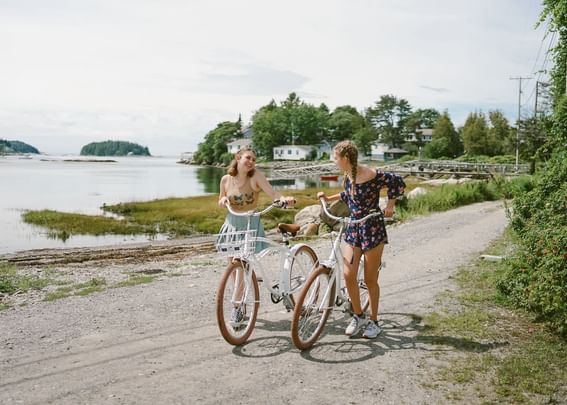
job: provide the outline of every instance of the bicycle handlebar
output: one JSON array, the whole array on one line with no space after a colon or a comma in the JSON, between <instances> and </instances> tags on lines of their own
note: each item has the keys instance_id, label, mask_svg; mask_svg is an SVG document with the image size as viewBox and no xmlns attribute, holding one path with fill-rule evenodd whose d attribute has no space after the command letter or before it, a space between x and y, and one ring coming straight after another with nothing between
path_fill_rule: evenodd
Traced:
<instances>
[{"instance_id":1,"label":"bicycle handlebar","mask_svg":"<svg viewBox=\"0 0 567 405\"><path fill-rule=\"evenodd\" d=\"M329 212L325 199L321 196L320 202L325 213L329 218L339 221L346 224L356 224L361 223L367 220L372 217L382 214L382 212L378 210L379 211L372 211L367 215L362 218L358 219L354 219L350 217L339 217L334 215ZM393 218L385 218L383 219L387 222L393 221Z\"/></svg>"},{"instance_id":2,"label":"bicycle handlebar","mask_svg":"<svg viewBox=\"0 0 567 405\"><path fill-rule=\"evenodd\" d=\"M224 205L232 215L244 217L253 216L260 216L266 213L272 209L277 207L278 208L287 208L288 202L284 200L274 200L271 204L264 209L260 211L254 211L238 212L234 211L228 202Z\"/></svg>"}]
</instances>

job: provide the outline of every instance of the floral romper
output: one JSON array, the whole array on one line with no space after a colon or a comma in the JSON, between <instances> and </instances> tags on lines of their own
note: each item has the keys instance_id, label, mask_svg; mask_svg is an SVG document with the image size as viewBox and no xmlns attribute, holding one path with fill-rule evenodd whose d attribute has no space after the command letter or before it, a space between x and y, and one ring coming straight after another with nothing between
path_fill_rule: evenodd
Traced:
<instances>
[{"instance_id":1,"label":"floral romper","mask_svg":"<svg viewBox=\"0 0 567 405\"><path fill-rule=\"evenodd\" d=\"M355 247L360 247L363 253L377 246L382 243L388 243L384 220L384 216L379 207L380 188L387 187L387 191L388 199L400 198L404 193L405 183L401 177L392 173L377 170L374 178L363 183L355 184L355 192L353 197L351 194L352 185L350 180L347 176L345 184L345 191L340 193L341 199L348 205L352 219L359 219L369 214L371 210L378 210L380 214L358 224L349 224L345 231L345 242Z\"/></svg>"}]
</instances>

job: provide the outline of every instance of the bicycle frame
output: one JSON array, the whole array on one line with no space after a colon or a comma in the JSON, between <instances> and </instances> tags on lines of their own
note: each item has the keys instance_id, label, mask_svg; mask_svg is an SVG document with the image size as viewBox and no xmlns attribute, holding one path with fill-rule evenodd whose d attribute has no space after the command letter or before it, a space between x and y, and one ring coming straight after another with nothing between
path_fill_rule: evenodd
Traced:
<instances>
[{"instance_id":1,"label":"bicycle frame","mask_svg":"<svg viewBox=\"0 0 567 405\"><path fill-rule=\"evenodd\" d=\"M283 244L264 237L252 237L255 243L261 242L267 244L268 247L257 253L250 251L248 242L244 244L245 248L239 255L233 257L233 260L239 260L245 270L247 263L251 268L263 281L264 287L270 292L273 302L276 303L283 299L287 310L293 309L293 303L290 298L290 295L296 293L301 289L301 285L294 288L291 286L289 277L292 263L292 259L295 255L296 251L306 244L301 243L295 245L290 248L287 243L288 239L286 235L282 234L282 238ZM277 253L279 258L279 282L275 284L269 276L261 261L264 257ZM228 204L226 207L231 214L238 216L247 217L247 230L250 231L251 218L261 216L276 207L281 207L280 203L274 202L266 208L259 212L251 211L241 213L234 211ZM245 271L244 273L250 283L252 278L252 271Z\"/></svg>"},{"instance_id":2,"label":"bicycle frame","mask_svg":"<svg viewBox=\"0 0 567 405\"><path fill-rule=\"evenodd\" d=\"M321 203L326 216L340 222L341 226L332 243L332 249L327 260L321 262L321 266L310 275L297 299L292 320L291 336L293 342L298 349L305 350L313 346L323 331L328 318L335 307L343 306L343 312L352 313L352 305L346 289L342 287L342 274L340 270L344 264L338 262L343 259L340 247L341 241L347 225L363 222L374 216L382 215L381 211L375 211L358 220L350 217L338 217L331 214L328 210L325 201L321 198ZM361 299L361 308L364 313L370 302L369 291L360 274L364 272L359 265L357 277L358 291L365 294L365 300Z\"/></svg>"},{"instance_id":3,"label":"bicycle frame","mask_svg":"<svg viewBox=\"0 0 567 405\"><path fill-rule=\"evenodd\" d=\"M328 285L331 287L336 284L335 293L333 299L334 306L340 306L350 298L343 292L342 282L342 258L341 243L344 232L347 225L360 223L364 222L370 218L376 216L381 215L381 211L374 211L362 218L358 219L354 219L350 217L339 217L334 215L329 212L326 203L322 198L320 200L323 210L329 218L339 221L341 226L334 239L328 259L320 261L320 264L330 269L331 273L331 281ZM322 302L327 302L331 288L326 289ZM364 256L361 256L361 264L363 264ZM381 263L380 268L383 267ZM361 271L359 266L359 272Z\"/></svg>"}]
</instances>

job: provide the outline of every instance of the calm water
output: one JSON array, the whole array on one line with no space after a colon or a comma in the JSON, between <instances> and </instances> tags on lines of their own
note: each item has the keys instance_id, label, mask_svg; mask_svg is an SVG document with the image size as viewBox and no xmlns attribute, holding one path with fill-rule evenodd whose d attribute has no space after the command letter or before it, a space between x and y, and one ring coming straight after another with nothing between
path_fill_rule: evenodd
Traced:
<instances>
[{"instance_id":1,"label":"calm water","mask_svg":"<svg viewBox=\"0 0 567 405\"><path fill-rule=\"evenodd\" d=\"M219 181L224 173L223 169L176 164L176 158L139 157L119 158L112 157L115 163L87 162L70 162L65 160L86 158L67 156L36 156L27 159L20 157L0 157L0 253L42 248L92 246L148 240L147 236L73 236L65 241L49 238L44 229L22 223L21 214L26 210L50 209L88 214L102 214L101 205L132 201L144 201L158 198L195 196L218 193ZM273 185L278 188L294 188L301 189L307 186L320 186L318 180L281 180Z\"/></svg>"}]
</instances>

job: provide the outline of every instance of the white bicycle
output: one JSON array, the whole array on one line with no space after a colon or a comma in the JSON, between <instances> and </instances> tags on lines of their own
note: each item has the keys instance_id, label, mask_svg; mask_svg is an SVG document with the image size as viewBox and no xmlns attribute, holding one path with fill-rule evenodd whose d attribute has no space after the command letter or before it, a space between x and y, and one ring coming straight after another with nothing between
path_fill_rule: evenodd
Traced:
<instances>
[{"instance_id":1,"label":"white bicycle","mask_svg":"<svg viewBox=\"0 0 567 405\"><path fill-rule=\"evenodd\" d=\"M319 264L315 251L308 245L300 243L290 247L289 238L295 236L299 230L299 224L279 224L278 228L282 236L280 243L264 237L257 237L256 230L250 229L251 218L257 218L276 207L285 208L285 202L275 201L266 208L258 212L251 211L243 213L236 212L227 204L228 211L233 215L247 218L247 230L218 234L217 251L222 255L231 259L221 279L216 298L216 308L218 325L223 338L232 345L241 345L249 338L254 328L260 303L259 282L262 282L269 293L273 303L283 302L286 310L291 311L295 306L295 299L308 276ZM279 278L275 280L270 279L265 263L278 259ZM262 243L267 247L259 252L255 252L257 243Z\"/></svg>"},{"instance_id":2,"label":"white bicycle","mask_svg":"<svg viewBox=\"0 0 567 405\"><path fill-rule=\"evenodd\" d=\"M305 350L313 346L323 331L328 318L333 309L342 307L342 311L352 314L352 306L346 288L342 286L342 256L340 245L345 229L348 224L362 223L372 217L382 215L381 211L375 211L360 219L352 219L348 217L338 217L333 215L328 211L325 201L321 198L321 204L326 215L331 218L341 223L340 230L336 233L332 244L332 248L328 259L321 262L320 266L314 270L306 281L297 299L292 320L291 333L294 345L301 350ZM368 290L364 282L364 255L360 262L358 273L358 281L362 311L366 312L369 306L369 299ZM385 265L382 261L379 271Z\"/></svg>"}]
</instances>

